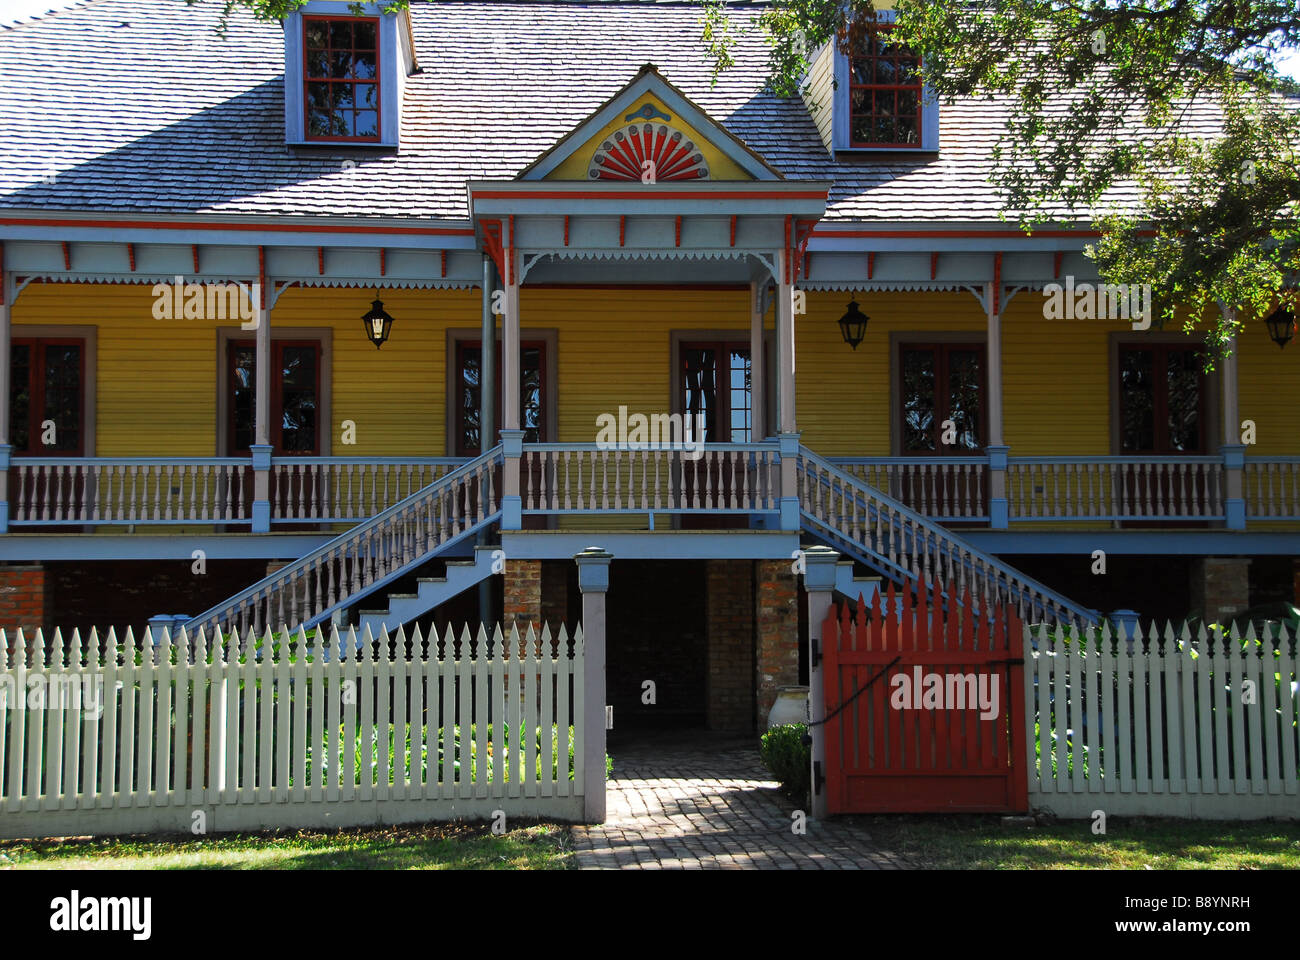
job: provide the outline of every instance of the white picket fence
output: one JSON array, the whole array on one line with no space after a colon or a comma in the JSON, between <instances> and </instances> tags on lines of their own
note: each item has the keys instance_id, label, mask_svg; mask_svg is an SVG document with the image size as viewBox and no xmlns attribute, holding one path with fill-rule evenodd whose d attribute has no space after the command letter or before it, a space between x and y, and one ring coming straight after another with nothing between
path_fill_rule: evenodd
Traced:
<instances>
[{"instance_id":1,"label":"white picket fence","mask_svg":"<svg viewBox=\"0 0 1300 960\"><path fill-rule=\"evenodd\" d=\"M1142 815L1236 819L1300 816L1300 755L1296 639L1283 627L1245 633L1151 626L1144 632L1113 634L1108 625L1079 639L1057 628L1025 627L1025 685L1030 805L1066 817L1093 817L1098 809L1108 815Z\"/></svg>"},{"instance_id":2,"label":"white picket fence","mask_svg":"<svg viewBox=\"0 0 1300 960\"><path fill-rule=\"evenodd\" d=\"M223 639L210 647L204 634L136 638L132 631L82 634L8 638L0 631L0 837L249 830L289 827L341 827L508 815L581 822L586 788L603 791L605 770L584 770L584 643L582 629L503 634L500 629L428 635L385 634L376 642L334 629L325 647L305 632Z\"/></svg>"}]
</instances>

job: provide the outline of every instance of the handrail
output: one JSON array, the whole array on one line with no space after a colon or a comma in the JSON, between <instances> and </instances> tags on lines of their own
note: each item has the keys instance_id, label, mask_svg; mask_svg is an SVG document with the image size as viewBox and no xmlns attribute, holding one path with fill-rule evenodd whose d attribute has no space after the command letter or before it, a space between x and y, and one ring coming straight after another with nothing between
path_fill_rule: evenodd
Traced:
<instances>
[{"instance_id":1,"label":"handrail","mask_svg":"<svg viewBox=\"0 0 1300 960\"><path fill-rule=\"evenodd\" d=\"M185 629L192 631L202 628L219 628L250 607L250 602L269 601L278 594L283 604L282 592L289 583L316 567L319 576L319 563L336 554L341 560L347 551L361 546L365 540L390 525L391 521L404 519L471 475L481 472L484 467L498 465L503 461L502 446L498 445L479 457L464 464L408 497L217 605L186 623ZM326 604L299 622L311 623L363 594L356 590L346 592L346 582L335 583L331 576L328 596L340 596L339 601ZM368 573L379 573L362 585L367 593L390 575L392 571L357 571L355 565L372 566L364 562L359 549L353 559L352 580L354 584ZM495 510L480 500L477 512L479 525ZM339 581L345 581L347 571L339 569ZM364 559L376 560L373 553ZM318 581L318 598L322 587ZM422 558L428 551L419 551ZM476 524L466 523L466 529Z\"/></svg>"},{"instance_id":2,"label":"handrail","mask_svg":"<svg viewBox=\"0 0 1300 960\"><path fill-rule=\"evenodd\" d=\"M936 548L953 564L976 581L982 581L987 593L989 575L979 570L993 571L994 602L1002 591L1018 600L1022 615L1040 612L1052 617L1064 612L1075 620L1090 623L1097 621L1096 614L976 547L944 526L907 507L903 503L868 486L801 445L799 456L800 473L808 475L806 464L812 464L826 475L827 481L814 477L817 483L836 481L863 507L865 517L878 527L883 519L891 535L902 538L895 553L909 555L916 567L909 571L832 522L830 517L818 517L809 498L805 498L801 508L807 520L830 531L840 540L855 547L864 554L863 561L904 572L909 579L923 574L932 577L941 571L928 572L919 568L930 559L920 554L929 552L929 537L934 536ZM906 530L907 523L922 531L927 541L922 551L917 549L916 532ZM1033 593L1042 597L1042 603L1035 599Z\"/></svg>"}]
</instances>

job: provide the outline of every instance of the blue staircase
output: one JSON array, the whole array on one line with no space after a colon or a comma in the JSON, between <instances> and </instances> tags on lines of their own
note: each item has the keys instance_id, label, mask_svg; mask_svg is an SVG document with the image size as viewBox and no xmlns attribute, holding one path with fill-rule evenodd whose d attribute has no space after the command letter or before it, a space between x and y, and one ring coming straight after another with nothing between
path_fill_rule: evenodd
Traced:
<instances>
[{"instance_id":1,"label":"blue staircase","mask_svg":"<svg viewBox=\"0 0 1300 960\"><path fill-rule=\"evenodd\" d=\"M418 578L416 593L388 594L388 607L384 609L360 610L358 634L369 628L372 636L379 637L384 629L392 633L400 626L409 623L492 576L497 548L478 546L472 560L447 560L445 576Z\"/></svg>"}]
</instances>

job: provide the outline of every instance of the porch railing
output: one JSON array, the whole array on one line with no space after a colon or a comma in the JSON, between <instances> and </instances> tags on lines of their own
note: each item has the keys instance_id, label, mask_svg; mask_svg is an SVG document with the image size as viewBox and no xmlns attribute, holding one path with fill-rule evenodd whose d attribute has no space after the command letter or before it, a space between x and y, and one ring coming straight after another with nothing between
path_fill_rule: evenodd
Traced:
<instances>
[{"instance_id":1,"label":"porch railing","mask_svg":"<svg viewBox=\"0 0 1300 960\"><path fill-rule=\"evenodd\" d=\"M1300 457L1270 457L1266 458L1247 458L1243 472L1243 483L1247 517L1255 519L1300 519Z\"/></svg>"},{"instance_id":2,"label":"porch railing","mask_svg":"<svg viewBox=\"0 0 1300 960\"><path fill-rule=\"evenodd\" d=\"M1217 457L1009 457L1006 482L1010 520L1061 520L1152 521L1176 519L1199 520L1221 520L1225 517L1223 459Z\"/></svg>"},{"instance_id":3,"label":"porch railing","mask_svg":"<svg viewBox=\"0 0 1300 960\"><path fill-rule=\"evenodd\" d=\"M901 502L923 515L939 519L985 521L989 520L988 499L988 472L990 461L987 456L967 457L826 458L830 462L851 476Z\"/></svg>"},{"instance_id":4,"label":"porch railing","mask_svg":"<svg viewBox=\"0 0 1300 960\"><path fill-rule=\"evenodd\" d=\"M774 443L751 444L709 444L695 457L688 451L599 449L595 444L530 444L525 447L520 465L522 506L524 513L686 513L690 512L733 513L775 513L779 508L780 472L778 448Z\"/></svg>"},{"instance_id":5,"label":"porch railing","mask_svg":"<svg viewBox=\"0 0 1300 960\"><path fill-rule=\"evenodd\" d=\"M277 457L272 459L270 475L271 523L309 522L358 522L375 515L445 476L466 461L458 458L364 458Z\"/></svg>"},{"instance_id":6,"label":"porch railing","mask_svg":"<svg viewBox=\"0 0 1300 960\"><path fill-rule=\"evenodd\" d=\"M91 524L124 524L147 525L189 523L247 523L252 490L247 458L166 459L148 458L39 458L12 459L9 482L10 524L36 526Z\"/></svg>"}]
</instances>

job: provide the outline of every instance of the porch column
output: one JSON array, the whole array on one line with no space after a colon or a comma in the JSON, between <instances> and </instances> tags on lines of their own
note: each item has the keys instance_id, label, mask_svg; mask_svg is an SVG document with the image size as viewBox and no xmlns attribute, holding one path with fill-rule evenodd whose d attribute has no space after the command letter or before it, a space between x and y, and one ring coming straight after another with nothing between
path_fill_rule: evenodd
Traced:
<instances>
[{"instance_id":1,"label":"porch column","mask_svg":"<svg viewBox=\"0 0 1300 960\"><path fill-rule=\"evenodd\" d=\"M811 814L814 819L826 818L828 805L826 793L826 755L824 725L818 722L824 720L826 712L821 644L822 624L831 611L839 554L826 546L814 546L805 551L805 569L804 582L807 599L809 686L809 707L811 746Z\"/></svg>"},{"instance_id":2,"label":"porch column","mask_svg":"<svg viewBox=\"0 0 1300 960\"><path fill-rule=\"evenodd\" d=\"M1227 342L1228 355L1221 360L1221 380L1223 421L1221 454L1224 459L1224 495L1225 523L1226 529L1243 530L1247 527L1244 494L1244 457L1245 447L1240 441L1240 420L1238 390L1238 363L1235 327L1238 316L1238 308L1221 305L1222 316L1234 329Z\"/></svg>"},{"instance_id":3,"label":"porch column","mask_svg":"<svg viewBox=\"0 0 1300 960\"><path fill-rule=\"evenodd\" d=\"M1002 297L1000 277L985 286L985 303L987 319L987 340L986 359L988 375L988 424L989 434L986 450L989 460L989 496L990 526L994 529L1006 529L1009 524L1009 510L1006 479L1008 447L1004 444L1003 427L1002 352L1001 322Z\"/></svg>"},{"instance_id":4,"label":"porch column","mask_svg":"<svg viewBox=\"0 0 1300 960\"><path fill-rule=\"evenodd\" d=\"M750 287L751 353L751 439L756 442L766 438L766 399L764 349L764 325L763 292L766 285L765 281L751 281Z\"/></svg>"},{"instance_id":5,"label":"porch column","mask_svg":"<svg viewBox=\"0 0 1300 960\"><path fill-rule=\"evenodd\" d=\"M794 531L800 529L800 505L797 486L797 463L799 440L796 423L796 404L794 306L794 287L790 253L782 249L777 255L776 318L777 364L777 412L780 441L781 471L780 516L781 530Z\"/></svg>"},{"instance_id":6,"label":"porch column","mask_svg":"<svg viewBox=\"0 0 1300 960\"><path fill-rule=\"evenodd\" d=\"M13 292L9 273L3 271L3 243L0 241L0 533L7 533L9 521L9 474L12 450L9 434L11 411L10 395L11 387L11 311Z\"/></svg>"},{"instance_id":7,"label":"porch column","mask_svg":"<svg viewBox=\"0 0 1300 960\"><path fill-rule=\"evenodd\" d=\"M582 619L583 645L578 655L582 657L584 705L580 734L584 774L584 818L586 823L603 823L606 817L606 779L605 775L606 735L606 602L612 556L598 547L590 547L575 557L579 574L579 585L582 595Z\"/></svg>"},{"instance_id":8,"label":"porch column","mask_svg":"<svg viewBox=\"0 0 1300 960\"><path fill-rule=\"evenodd\" d=\"M495 285L495 271L492 259L484 255L483 262L480 374L480 453L484 453L495 445L495 360L496 320L492 307L493 293ZM491 619L493 578L480 582L478 589L480 623L487 624ZM479 494L483 503L487 503L489 494L489 480L485 479ZM489 544L486 530L479 533L476 541L481 547Z\"/></svg>"},{"instance_id":9,"label":"porch column","mask_svg":"<svg viewBox=\"0 0 1300 960\"><path fill-rule=\"evenodd\" d=\"M252 533L265 533L270 531L270 515L271 425L270 418L272 383L271 337L270 320L272 292L267 283L264 248L258 247L259 279L257 303L257 325L255 343L255 442L250 449L254 474L254 497L252 517Z\"/></svg>"},{"instance_id":10,"label":"porch column","mask_svg":"<svg viewBox=\"0 0 1300 960\"><path fill-rule=\"evenodd\" d=\"M520 357L519 285L513 276L506 277L504 313L502 320L502 430L501 435L504 455L501 530L517 530L522 528L522 508L520 474L520 465L524 432L520 428ZM507 252L507 270L511 269L514 251Z\"/></svg>"}]
</instances>

